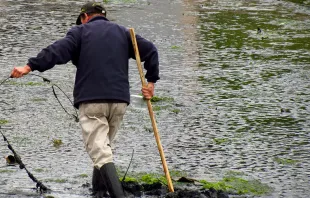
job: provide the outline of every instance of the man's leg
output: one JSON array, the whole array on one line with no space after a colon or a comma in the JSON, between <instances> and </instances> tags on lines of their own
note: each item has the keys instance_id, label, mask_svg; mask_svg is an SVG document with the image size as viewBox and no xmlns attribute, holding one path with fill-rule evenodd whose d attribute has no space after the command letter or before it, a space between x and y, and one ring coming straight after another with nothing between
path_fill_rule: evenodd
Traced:
<instances>
[{"instance_id":1,"label":"man's leg","mask_svg":"<svg viewBox=\"0 0 310 198\"><path fill-rule=\"evenodd\" d=\"M110 109L111 104L105 103L93 103L91 104L81 104L79 109L80 113L80 123L82 128L83 134L83 139L85 146L86 150L91 158L93 162L95 167L100 171L102 177L111 197L121 198L124 197L122 187L117 175L116 170L112 161L112 151L110 145L110 140L109 133L110 127L107 118L112 118L115 116L109 115L112 113ZM123 115L114 114L117 118L121 116L120 122L121 122ZM119 127L120 123L119 123L117 128Z\"/></svg>"},{"instance_id":2,"label":"man's leg","mask_svg":"<svg viewBox=\"0 0 310 198\"><path fill-rule=\"evenodd\" d=\"M117 198L121 198L125 197L124 193L119 193L118 189L122 188L122 186L116 171L115 165L111 162L103 165L100 170L101 174L104 179L106 185L109 190L110 196L113 197ZM111 144L120 126L127 108L127 103L109 103L109 114L107 117L107 119L109 123L109 131L108 136L110 144Z\"/></svg>"},{"instance_id":3,"label":"man's leg","mask_svg":"<svg viewBox=\"0 0 310 198\"><path fill-rule=\"evenodd\" d=\"M92 182L92 189L94 198L101 198L106 197L108 196L107 192L108 192L104 182L103 181L100 171L100 170L94 167L93 169Z\"/></svg>"},{"instance_id":4,"label":"man's leg","mask_svg":"<svg viewBox=\"0 0 310 198\"><path fill-rule=\"evenodd\" d=\"M108 117L107 117L109 124L109 132L108 134L110 143L112 143L121 124L123 120L123 117L126 111L128 105L126 104L128 103L111 103L110 106L110 113Z\"/></svg>"}]
</instances>

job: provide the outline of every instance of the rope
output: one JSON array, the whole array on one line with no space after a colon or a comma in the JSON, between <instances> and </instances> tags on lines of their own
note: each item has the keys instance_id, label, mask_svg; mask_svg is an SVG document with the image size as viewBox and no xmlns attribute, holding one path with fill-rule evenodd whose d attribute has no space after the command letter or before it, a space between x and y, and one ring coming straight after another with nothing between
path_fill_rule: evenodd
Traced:
<instances>
[{"instance_id":1,"label":"rope","mask_svg":"<svg viewBox=\"0 0 310 198\"><path fill-rule=\"evenodd\" d=\"M1 135L2 135L5 142L7 142L8 147L12 152L16 161L17 164L19 164L20 169L25 169L30 179L31 177L32 181L36 183L36 187L41 193L46 192L49 190L45 185L41 182L29 171L28 170L25 165L22 161L20 157L13 148L11 144L10 144L8 140L2 132L0 130ZM2 129L1 127L0 125L0 129Z\"/></svg>"},{"instance_id":2,"label":"rope","mask_svg":"<svg viewBox=\"0 0 310 198\"><path fill-rule=\"evenodd\" d=\"M72 101L66 93L57 85L52 83L53 82L45 77L35 74L27 74L29 75L36 76L42 78L44 82L51 84L52 84L52 85L51 89L52 87L53 94L59 104L65 112L66 113L70 116L72 116L74 118L75 122L79 122L78 114L76 109L74 107L75 112L75 114L70 114L64 107L60 101L55 91L55 89L54 87L58 88L66 97L70 102L73 107L75 106L74 105ZM3 80L0 84L0 86L6 82L9 78L11 78L12 77L7 77L7 78Z\"/></svg>"},{"instance_id":3,"label":"rope","mask_svg":"<svg viewBox=\"0 0 310 198\"><path fill-rule=\"evenodd\" d=\"M6 141L8 145L8 147L12 152L16 161L19 165L20 169L25 169L28 175L36 184L36 188L39 188L41 193L50 190L45 186L30 173L23 163L21 159L10 144L9 142L2 132L0 131L4 139L4 141ZM72 106L74 106L73 102L71 100L68 96L58 85L54 84L52 84L52 81L42 76L35 74L27 74L29 75L36 76L42 78L44 82L46 82L53 85L51 86L53 93L54 97L55 97L62 108L66 113L74 118L76 122L79 122L78 113L77 115L77 111L75 108L75 116L74 114L70 114L64 107L60 101L55 91L55 89L54 87L58 88L67 98L70 102ZM122 181L123 183L125 179L133 159L134 153L134 148L133 150L130 162L125 173L123 177ZM0 84L0 86L10 78L9 76L8 78L4 79ZM1 125L0 128L1 130Z\"/></svg>"},{"instance_id":4,"label":"rope","mask_svg":"<svg viewBox=\"0 0 310 198\"><path fill-rule=\"evenodd\" d=\"M21 169L25 169L29 177L32 181L36 183L36 188L40 190L41 194L42 192L46 192L51 189L49 189L40 181L27 169L25 165L22 161L20 157L13 148L11 144L10 144L8 140L2 132L0 130L0 132L3 137L5 142L7 142L8 147L12 152L16 161L17 164L19 164L19 168ZM70 99L65 93L58 85L54 84L52 84L52 87L53 93L58 102L62 108L66 113L74 118L76 122L79 122L78 115L76 109L75 110L76 115L72 114L71 114L64 108L59 99L55 91L55 88L53 87L56 87L65 95L72 105L73 106L74 106L73 102ZM48 79L42 76L35 74L30 74L28 75L36 76L42 78L44 82L51 83L52 83L51 80ZM7 78L2 81L1 80L0 86L6 82L11 77L7 77ZM2 129L2 128L0 125L0 129Z\"/></svg>"},{"instance_id":5,"label":"rope","mask_svg":"<svg viewBox=\"0 0 310 198\"><path fill-rule=\"evenodd\" d=\"M131 159L126 171L123 177L122 181L123 183L125 179L128 172L130 166L132 162L134 154L134 150L133 148Z\"/></svg>"},{"instance_id":6,"label":"rope","mask_svg":"<svg viewBox=\"0 0 310 198\"><path fill-rule=\"evenodd\" d=\"M42 78L44 82L51 83L52 85L52 89L54 96L55 97L62 108L66 113L74 118L76 122L79 122L78 114L76 109L74 108L75 110L75 116L74 114L70 114L64 107L60 101L55 91L55 88L53 87L57 87L66 97L70 102L73 107L75 106L74 105L72 101L68 96L58 85L54 84L52 84L52 81L42 76L35 74L28 74L31 75L36 76Z\"/></svg>"},{"instance_id":7,"label":"rope","mask_svg":"<svg viewBox=\"0 0 310 198\"><path fill-rule=\"evenodd\" d=\"M79 121L78 115L76 109L75 110L76 115L72 114L71 114L64 108L59 99L55 91L54 86L58 88L68 99L72 105L73 107L74 105L73 103L70 99L64 92L60 87L54 84L52 86L53 93L58 102L64 111L69 115L73 117L74 117L74 118L76 122L80 122Z\"/></svg>"},{"instance_id":8,"label":"rope","mask_svg":"<svg viewBox=\"0 0 310 198\"><path fill-rule=\"evenodd\" d=\"M5 83L3 82L5 82L11 77L7 77L7 78L3 80L0 84L1 85Z\"/></svg>"}]
</instances>

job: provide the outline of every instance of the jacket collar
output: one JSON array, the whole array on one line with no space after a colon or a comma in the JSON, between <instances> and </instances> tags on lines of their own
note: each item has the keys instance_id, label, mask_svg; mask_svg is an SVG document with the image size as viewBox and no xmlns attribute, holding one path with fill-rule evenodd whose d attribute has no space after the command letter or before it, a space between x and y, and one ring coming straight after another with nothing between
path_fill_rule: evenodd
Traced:
<instances>
[{"instance_id":1,"label":"jacket collar","mask_svg":"<svg viewBox=\"0 0 310 198\"><path fill-rule=\"evenodd\" d=\"M94 16L94 17L90 19L87 23L98 20L102 20L109 21L106 17L102 16Z\"/></svg>"}]
</instances>

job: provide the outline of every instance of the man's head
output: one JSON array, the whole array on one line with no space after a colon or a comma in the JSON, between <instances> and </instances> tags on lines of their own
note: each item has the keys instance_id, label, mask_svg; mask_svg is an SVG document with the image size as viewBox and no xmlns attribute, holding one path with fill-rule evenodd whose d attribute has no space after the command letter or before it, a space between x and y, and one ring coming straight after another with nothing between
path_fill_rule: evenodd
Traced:
<instances>
[{"instance_id":1,"label":"man's head","mask_svg":"<svg viewBox=\"0 0 310 198\"><path fill-rule=\"evenodd\" d=\"M106 16L106 11L105 9L100 3L96 2L88 2L82 6L81 11L76 21L77 26L78 25L86 23L87 21L95 15L99 15Z\"/></svg>"}]
</instances>

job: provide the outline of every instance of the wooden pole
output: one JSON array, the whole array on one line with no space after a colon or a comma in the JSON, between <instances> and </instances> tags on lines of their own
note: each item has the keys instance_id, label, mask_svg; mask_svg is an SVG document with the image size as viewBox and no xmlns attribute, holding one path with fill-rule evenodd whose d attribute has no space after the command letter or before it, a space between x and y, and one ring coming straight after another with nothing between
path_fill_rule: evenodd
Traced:
<instances>
[{"instance_id":1,"label":"wooden pole","mask_svg":"<svg viewBox=\"0 0 310 198\"><path fill-rule=\"evenodd\" d=\"M152 123L152 125L156 141L157 145L160 155L168 185L169 190L170 192L174 192L174 190L170 175L166 161L163 149L161 143L159 133L157 127L156 122L153 111L152 105L150 100L148 98L147 103L149 113ZM147 84L145 80L142 67L141 62L139 51L136 39L136 36L133 28L131 28L129 29L133 46L135 54L137 64L140 76L141 82L142 82L142 86L146 88Z\"/></svg>"}]
</instances>

